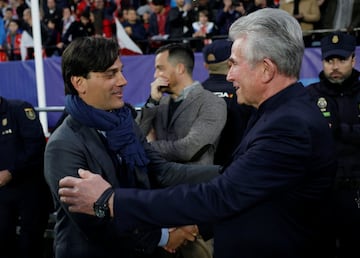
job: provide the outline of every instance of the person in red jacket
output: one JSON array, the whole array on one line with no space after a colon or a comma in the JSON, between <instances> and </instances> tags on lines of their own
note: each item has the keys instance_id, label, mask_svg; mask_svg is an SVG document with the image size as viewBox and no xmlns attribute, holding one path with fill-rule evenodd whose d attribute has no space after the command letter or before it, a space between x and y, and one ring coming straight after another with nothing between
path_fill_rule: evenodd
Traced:
<instances>
[{"instance_id":1,"label":"person in red jacket","mask_svg":"<svg viewBox=\"0 0 360 258\"><path fill-rule=\"evenodd\" d=\"M7 50L8 60L21 60L21 53L20 49L21 39L21 33L19 30L19 25L17 20L11 20L9 24L8 33L6 39L6 46Z\"/></svg>"}]
</instances>

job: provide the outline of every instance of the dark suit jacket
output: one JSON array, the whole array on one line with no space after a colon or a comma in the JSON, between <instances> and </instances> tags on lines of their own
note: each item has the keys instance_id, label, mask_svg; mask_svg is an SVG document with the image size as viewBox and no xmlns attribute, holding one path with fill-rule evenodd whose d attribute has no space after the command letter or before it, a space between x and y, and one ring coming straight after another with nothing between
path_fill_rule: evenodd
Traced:
<instances>
[{"instance_id":1,"label":"dark suit jacket","mask_svg":"<svg viewBox=\"0 0 360 258\"><path fill-rule=\"evenodd\" d=\"M125 234L119 234L113 221L99 219L95 217L69 212L68 207L59 201L58 190L58 184L60 179L68 175L79 177L77 172L80 167L100 174L115 187L119 187L119 181L115 164L100 135L96 129L87 127L82 125L69 115L50 138L46 147L45 156L45 176L54 198L57 212L55 252L57 258L85 257L83 258L141 257L154 251L160 239L160 227L147 232L138 231ZM180 164L166 162L147 144L145 138L141 136L140 131L134 122L135 131L143 143L147 155L150 159L148 175L135 168L136 179L138 188L149 188L151 185L150 181L156 182L156 186L161 187L171 184L177 184L181 182L198 182L205 178L210 179L218 175L219 167L213 166L203 167L191 167L185 168Z\"/></svg>"},{"instance_id":2,"label":"dark suit jacket","mask_svg":"<svg viewBox=\"0 0 360 258\"><path fill-rule=\"evenodd\" d=\"M234 154L232 163L225 169L223 174L209 182L191 186L185 185L154 191L116 189L114 204L115 219L122 232L157 225L167 226L205 222L214 223L214 250L216 258L255 258L274 257L278 258L299 257L316 257L317 248L325 248L322 242L326 235L324 231L327 208L326 202L327 194L332 185L335 167L335 157L331 133L324 119L316 106L311 101L303 86L299 83L290 86L267 100L259 107L254 125L241 142Z\"/></svg>"}]
</instances>

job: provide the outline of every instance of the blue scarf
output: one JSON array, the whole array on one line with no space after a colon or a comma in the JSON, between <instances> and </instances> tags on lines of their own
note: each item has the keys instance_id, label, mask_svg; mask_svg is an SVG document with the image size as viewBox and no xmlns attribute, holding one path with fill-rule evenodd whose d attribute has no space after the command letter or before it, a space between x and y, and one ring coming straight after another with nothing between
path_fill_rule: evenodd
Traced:
<instances>
[{"instance_id":1,"label":"blue scarf","mask_svg":"<svg viewBox=\"0 0 360 258\"><path fill-rule=\"evenodd\" d=\"M88 105L79 97L75 95L67 95L65 102L66 111L76 120L86 126L105 132L107 141L109 148L117 154L119 154L126 164L131 170L136 166L145 167L149 162L148 158L146 157L145 150L135 134L133 126L134 126L134 121L129 107L125 106L122 108L114 110L110 112L94 108Z\"/></svg>"}]
</instances>

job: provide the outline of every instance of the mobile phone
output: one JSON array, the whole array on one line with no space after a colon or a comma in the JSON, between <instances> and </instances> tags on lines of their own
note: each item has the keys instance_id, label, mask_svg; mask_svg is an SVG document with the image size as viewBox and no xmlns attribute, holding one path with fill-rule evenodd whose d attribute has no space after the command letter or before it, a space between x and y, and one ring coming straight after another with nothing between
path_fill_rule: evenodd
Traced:
<instances>
[{"instance_id":1,"label":"mobile phone","mask_svg":"<svg viewBox=\"0 0 360 258\"><path fill-rule=\"evenodd\" d=\"M160 85L158 88L158 90L162 91L163 90L169 87L170 86Z\"/></svg>"}]
</instances>

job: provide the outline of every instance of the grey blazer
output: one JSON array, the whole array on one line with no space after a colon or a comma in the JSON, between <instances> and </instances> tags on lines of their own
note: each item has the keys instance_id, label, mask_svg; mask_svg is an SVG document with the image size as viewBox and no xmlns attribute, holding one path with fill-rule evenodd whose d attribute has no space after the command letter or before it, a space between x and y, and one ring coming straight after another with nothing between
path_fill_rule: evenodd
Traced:
<instances>
[{"instance_id":1,"label":"grey blazer","mask_svg":"<svg viewBox=\"0 0 360 258\"><path fill-rule=\"evenodd\" d=\"M139 123L142 132L146 135L153 128L156 134L157 140L150 143L166 160L184 163L213 164L214 153L222 130L225 124L227 116L226 102L209 91L204 89L201 84L197 82L194 87L183 101L177 108L169 122L168 119L170 96L164 96L161 100L159 105L152 108L144 108Z\"/></svg>"}]
</instances>

